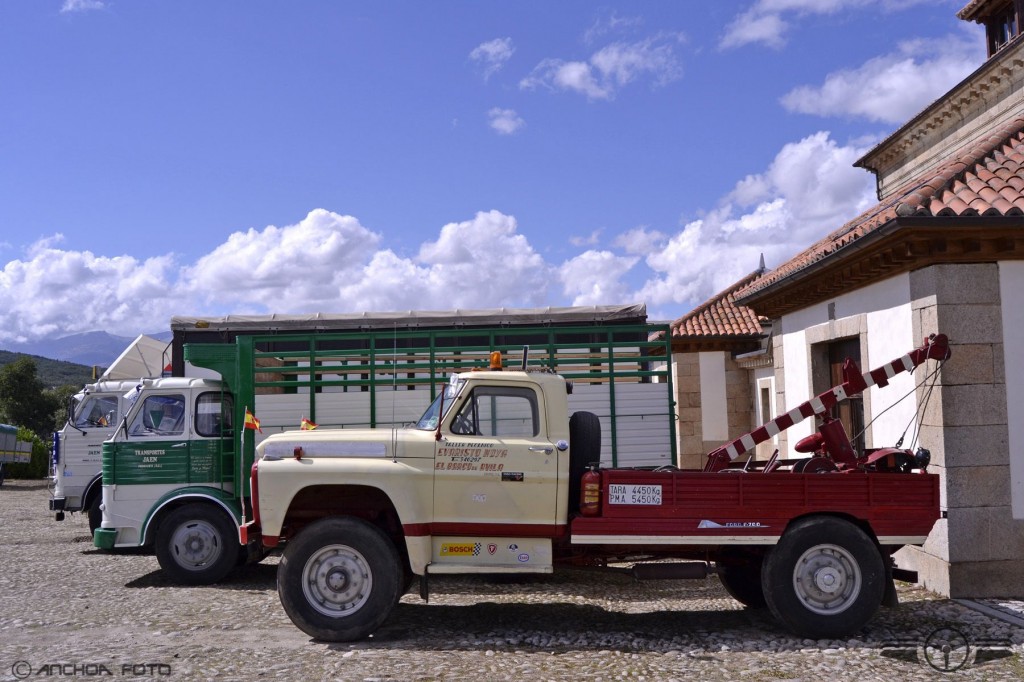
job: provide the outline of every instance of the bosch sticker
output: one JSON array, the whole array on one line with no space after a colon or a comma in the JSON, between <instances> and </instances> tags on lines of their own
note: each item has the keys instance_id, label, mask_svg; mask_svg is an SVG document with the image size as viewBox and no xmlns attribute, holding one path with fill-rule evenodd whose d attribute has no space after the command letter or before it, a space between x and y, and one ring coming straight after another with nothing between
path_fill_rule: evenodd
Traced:
<instances>
[{"instance_id":1,"label":"bosch sticker","mask_svg":"<svg viewBox=\"0 0 1024 682\"><path fill-rule=\"evenodd\" d=\"M479 556L481 549L481 543L442 543L440 551L440 556L444 557L451 556Z\"/></svg>"}]
</instances>

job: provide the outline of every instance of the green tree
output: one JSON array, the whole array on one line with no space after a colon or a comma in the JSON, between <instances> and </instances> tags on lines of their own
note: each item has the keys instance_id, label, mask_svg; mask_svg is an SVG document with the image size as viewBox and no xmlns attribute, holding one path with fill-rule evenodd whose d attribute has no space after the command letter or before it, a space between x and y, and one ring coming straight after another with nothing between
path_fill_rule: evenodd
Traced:
<instances>
[{"instance_id":1,"label":"green tree","mask_svg":"<svg viewBox=\"0 0 1024 682\"><path fill-rule=\"evenodd\" d=\"M27 428L43 439L48 438L55 425L55 413L59 407L57 395L45 391L42 382L38 379L35 361L28 357L23 357L13 363L0 368L0 410L8 423Z\"/></svg>"},{"instance_id":2,"label":"green tree","mask_svg":"<svg viewBox=\"0 0 1024 682\"><path fill-rule=\"evenodd\" d=\"M47 389L44 393L51 402L56 406L53 415L53 424L55 429L59 429L68 419L68 408L71 399L77 392L81 390L81 386L66 384L52 389Z\"/></svg>"}]
</instances>

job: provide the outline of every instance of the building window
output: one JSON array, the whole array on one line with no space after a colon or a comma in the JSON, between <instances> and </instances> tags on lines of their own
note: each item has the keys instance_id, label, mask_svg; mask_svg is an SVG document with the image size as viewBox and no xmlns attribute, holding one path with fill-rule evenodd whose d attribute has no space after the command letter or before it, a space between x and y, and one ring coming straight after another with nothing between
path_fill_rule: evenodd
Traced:
<instances>
[{"instance_id":1,"label":"building window","mask_svg":"<svg viewBox=\"0 0 1024 682\"><path fill-rule=\"evenodd\" d=\"M775 417L773 403L774 381L771 377L757 379L756 416L760 425L766 424ZM755 449L756 459L761 460L770 458L776 449L778 441L778 435L758 444Z\"/></svg>"},{"instance_id":2,"label":"building window","mask_svg":"<svg viewBox=\"0 0 1024 682\"><path fill-rule=\"evenodd\" d=\"M761 424L765 424L773 419L771 407L771 390L769 386L762 384L760 388L760 404L761 412L760 416Z\"/></svg>"},{"instance_id":3,"label":"building window","mask_svg":"<svg viewBox=\"0 0 1024 682\"><path fill-rule=\"evenodd\" d=\"M818 395L833 387L843 383L842 367L847 357L860 365L860 341L857 336L825 343L812 345L812 379L814 394ZM858 455L863 455L865 447L863 394L858 394L840 402L832 408L831 417L841 421L854 449Z\"/></svg>"},{"instance_id":4,"label":"building window","mask_svg":"<svg viewBox=\"0 0 1024 682\"><path fill-rule=\"evenodd\" d=\"M1022 0L1011 0L988 16L985 22L989 56L993 55L1019 35Z\"/></svg>"}]
</instances>

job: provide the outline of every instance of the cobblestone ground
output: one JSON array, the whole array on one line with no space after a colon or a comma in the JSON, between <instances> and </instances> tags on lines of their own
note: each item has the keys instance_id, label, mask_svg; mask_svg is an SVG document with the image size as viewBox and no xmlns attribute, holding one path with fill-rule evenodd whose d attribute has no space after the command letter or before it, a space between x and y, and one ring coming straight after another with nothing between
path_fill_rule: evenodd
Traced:
<instances>
[{"instance_id":1,"label":"cobblestone ground","mask_svg":"<svg viewBox=\"0 0 1024 682\"><path fill-rule=\"evenodd\" d=\"M623 680L894 680L1019 680L1024 678L1024 630L914 588L901 588L901 607L883 610L854 638L835 641L800 640L783 632L767 612L744 609L725 594L717 579L636 583L624 576L574 572L499 583L478 578L434 579L430 604L409 593L374 638L354 644L332 645L312 641L292 625L280 606L275 587L276 558L243 569L221 585L198 588L175 587L164 579L153 556L141 553L101 553L91 547L86 519L77 514L58 524L47 511L48 490L43 482L7 481L0 490L0 680L74 678L361 680ZM945 643L960 632L971 644L969 651L955 646L948 665L964 664L958 670L940 675L926 659L945 666L938 649L924 646L936 630Z\"/></svg>"}]
</instances>

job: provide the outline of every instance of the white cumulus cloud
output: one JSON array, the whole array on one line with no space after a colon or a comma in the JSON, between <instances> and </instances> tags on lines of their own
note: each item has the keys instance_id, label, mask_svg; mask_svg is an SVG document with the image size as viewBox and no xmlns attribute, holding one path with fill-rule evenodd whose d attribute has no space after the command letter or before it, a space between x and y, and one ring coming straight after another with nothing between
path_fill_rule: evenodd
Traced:
<instances>
[{"instance_id":1,"label":"white cumulus cloud","mask_svg":"<svg viewBox=\"0 0 1024 682\"><path fill-rule=\"evenodd\" d=\"M502 69L514 54L515 48L510 37L505 37L492 40L479 45L471 51L469 57L481 67L485 82L493 75Z\"/></svg>"},{"instance_id":2,"label":"white cumulus cloud","mask_svg":"<svg viewBox=\"0 0 1024 682\"><path fill-rule=\"evenodd\" d=\"M0 273L0 307L3 311L4 324L0 326L0 341L19 341L44 336L56 337L98 329L133 330L132 336L142 330L166 328L168 314L175 304L181 305L183 295L175 288L176 266L172 254L141 260L128 256L101 256L88 251L79 252L59 249L59 236L35 242L30 248L26 258L8 261Z\"/></svg>"},{"instance_id":3,"label":"white cumulus cloud","mask_svg":"<svg viewBox=\"0 0 1024 682\"><path fill-rule=\"evenodd\" d=\"M497 211L479 212L470 220L443 225L436 239L423 242L415 256L404 257L381 247L382 236L364 227L356 218L317 208L296 224L233 232L225 241L193 263L180 266L173 253L143 260L127 256L110 256L60 249L60 234L35 242L23 259L9 260L0 272L0 310L4 310L4 324L0 326L0 342L60 336L99 329L126 336L165 329L173 315L203 315L322 312L354 312L390 310L548 306L552 281L558 282L551 268L518 230L516 218Z\"/></svg>"},{"instance_id":4,"label":"white cumulus cloud","mask_svg":"<svg viewBox=\"0 0 1024 682\"><path fill-rule=\"evenodd\" d=\"M517 114L515 110L495 107L488 111L488 115L490 127L501 135L511 135L517 132L526 125L525 120Z\"/></svg>"},{"instance_id":5,"label":"white cumulus cloud","mask_svg":"<svg viewBox=\"0 0 1024 682\"><path fill-rule=\"evenodd\" d=\"M103 0L64 0L60 12L63 13L80 12L103 9L107 6Z\"/></svg>"},{"instance_id":6,"label":"white cumulus cloud","mask_svg":"<svg viewBox=\"0 0 1024 682\"><path fill-rule=\"evenodd\" d=\"M182 278L190 284L196 296L211 302L230 302L237 306L259 305L272 310L319 310L326 305L337 305L339 288L351 278L361 276L361 266L373 256L381 237L361 225L357 219L317 208L296 224L283 227L269 226L261 230L252 229L231 234L225 242L183 271Z\"/></svg>"},{"instance_id":7,"label":"white cumulus cloud","mask_svg":"<svg viewBox=\"0 0 1024 682\"><path fill-rule=\"evenodd\" d=\"M765 172L742 179L716 208L700 219L688 222L681 231L664 242L653 240L645 262L653 274L632 298L647 301L651 309L665 317L677 316L680 309L701 302L756 269L763 253L770 268L776 266L873 205L875 201L873 176L851 164L868 150L866 146L838 144L824 131L784 146Z\"/></svg>"},{"instance_id":8,"label":"white cumulus cloud","mask_svg":"<svg viewBox=\"0 0 1024 682\"><path fill-rule=\"evenodd\" d=\"M867 9L871 11L892 12L906 9L932 0L757 0L750 7L736 16L726 29L719 43L721 49L737 48L750 44L760 44L777 49L786 45L788 32L792 20L811 15L833 14L847 9Z\"/></svg>"},{"instance_id":9,"label":"white cumulus cloud","mask_svg":"<svg viewBox=\"0 0 1024 682\"><path fill-rule=\"evenodd\" d=\"M629 289L621 279L637 262L639 258L619 256L607 251L589 250L563 263L559 271L559 277L562 283L564 294L572 299L572 305L613 305L633 302Z\"/></svg>"},{"instance_id":10,"label":"white cumulus cloud","mask_svg":"<svg viewBox=\"0 0 1024 682\"><path fill-rule=\"evenodd\" d=\"M677 34L663 34L633 43L614 42L593 53L586 61L549 58L541 61L530 74L520 81L520 88L528 90L542 88L554 91L568 91L583 95L592 100L612 100L618 91L630 83L643 79L649 80L653 86L663 86L679 78L683 72L675 53L675 46L682 38Z\"/></svg>"},{"instance_id":11,"label":"white cumulus cloud","mask_svg":"<svg viewBox=\"0 0 1024 682\"><path fill-rule=\"evenodd\" d=\"M857 68L838 71L828 75L820 86L801 85L783 96L781 102L789 111L826 116L862 117L872 121L897 124L910 118L971 73L984 60L984 45L975 35L972 41L956 35L939 41L908 41L899 45L897 51L871 59Z\"/></svg>"}]
</instances>

